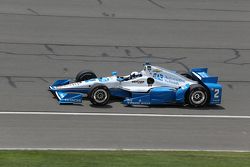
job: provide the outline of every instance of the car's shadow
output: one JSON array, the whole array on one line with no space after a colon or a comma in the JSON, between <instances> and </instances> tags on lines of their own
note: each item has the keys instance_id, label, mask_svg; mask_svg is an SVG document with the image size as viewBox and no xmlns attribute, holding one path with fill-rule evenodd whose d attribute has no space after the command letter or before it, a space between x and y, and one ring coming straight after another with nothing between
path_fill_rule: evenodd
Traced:
<instances>
[{"instance_id":1,"label":"car's shadow","mask_svg":"<svg viewBox=\"0 0 250 167\"><path fill-rule=\"evenodd\" d=\"M202 107L194 107L186 105L170 104L166 105L124 105L125 108L146 108L150 109L155 108L173 108L187 110L213 110L222 111L226 109L222 106L218 105L213 105ZM109 104L108 104L104 106L96 106L92 104L90 104L90 107L97 108L113 108L112 104L115 103L121 103L123 99L111 98ZM83 100L88 100L87 98Z\"/></svg>"},{"instance_id":2,"label":"car's shadow","mask_svg":"<svg viewBox=\"0 0 250 167\"><path fill-rule=\"evenodd\" d=\"M113 108L112 105L108 104L103 106L98 106L91 104L88 106L95 108Z\"/></svg>"},{"instance_id":3,"label":"car's shadow","mask_svg":"<svg viewBox=\"0 0 250 167\"><path fill-rule=\"evenodd\" d=\"M213 105L201 107L194 107L186 105L179 105L173 104L175 105L161 105L153 106L149 106L149 108L175 108L189 110L218 110L222 111L226 109L222 106L218 105Z\"/></svg>"}]
</instances>

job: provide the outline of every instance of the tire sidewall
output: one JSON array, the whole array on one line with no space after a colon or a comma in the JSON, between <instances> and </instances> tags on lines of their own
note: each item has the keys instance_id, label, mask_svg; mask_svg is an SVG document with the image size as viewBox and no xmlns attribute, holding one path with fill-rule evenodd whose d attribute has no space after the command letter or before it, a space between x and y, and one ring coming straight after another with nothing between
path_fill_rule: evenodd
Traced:
<instances>
[{"instance_id":1,"label":"tire sidewall","mask_svg":"<svg viewBox=\"0 0 250 167\"><path fill-rule=\"evenodd\" d=\"M199 85L196 86L192 88L191 89L188 96L188 101L189 105L193 106L194 107L202 107L208 104L208 98L209 96L207 91L203 86ZM197 104L194 102L193 102L192 98L193 94L194 94L199 91L200 91L204 94L205 98L203 102L199 104Z\"/></svg>"},{"instance_id":2,"label":"tire sidewall","mask_svg":"<svg viewBox=\"0 0 250 167\"><path fill-rule=\"evenodd\" d=\"M181 73L179 74L186 78L190 80L194 80L194 79L191 74L187 73Z\"/></svg>"},{"instance_id":3,"label":"tire sidewall","mask_svg":"<svg viewBox=\"0 0 250 167\"><path fill-rule=\"evenodd\" d=\"M98 85L93 85L89 94L89 98L91 102L93 105L102 106L106 105L109 101L110 97L110 93L108 88L104 85L96 84ZM106 93L106 97L107 97L105 101L100 103L96 101L94 96L95 94L98 90L104 90Z\"/></svg>"},{"instance_id":4,"label":"tire sidewall","mask_svg":"<svg viewBox=\"0 0 250 167\"><path fill-rule=\"evenodd\" d=\"M79 82L91 79L97 78L96 74L91 71L85 70L81 71L76 75L76 82Z\"/></svg>"}]
</instances>

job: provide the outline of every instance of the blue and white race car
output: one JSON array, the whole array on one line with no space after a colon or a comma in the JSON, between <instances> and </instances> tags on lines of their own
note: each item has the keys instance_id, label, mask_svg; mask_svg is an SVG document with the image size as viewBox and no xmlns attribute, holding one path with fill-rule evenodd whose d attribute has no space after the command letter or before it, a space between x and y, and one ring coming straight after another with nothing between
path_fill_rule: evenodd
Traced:
<instances>
[{"instance_id":1,"label":"blue and white race car","mask_svg":"<svg viewBox=\"0 0 250 167\"><path fill-rule=\"evenodd\" d=\"M116 72L112 72L112 76L106 77L97 77L95 73L85 70L78 73L74 82L67 80L57 80L49 87L49 91L56 96L60 104L69 104L82 103L83 98L87 96L93 105L102 106L108 104L111 97L118 97L123 99L122 103L129 106L136 105L152 105L175 104L189 105L195 107L202 107L208 105L220 104L222 95L222 86L216 82L218 82L218 77L213 77L207 74L207 68L192 68L189 73L180 74L175 71L168 70L163 68L146 63L142 71L140 72L133 72L129 75L125 76L118 76Z\"/></svg>"}]
</instances>

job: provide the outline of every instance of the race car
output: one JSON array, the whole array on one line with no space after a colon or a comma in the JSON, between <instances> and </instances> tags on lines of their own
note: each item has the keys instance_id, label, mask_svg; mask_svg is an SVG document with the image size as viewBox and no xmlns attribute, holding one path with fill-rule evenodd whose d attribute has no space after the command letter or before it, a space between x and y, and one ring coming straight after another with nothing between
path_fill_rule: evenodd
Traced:
<instances>
[{"instance_id":1,"label":"race car","mask_svg":"<svg viewBox=\"0 0 250 167\"><path fill-rule=\"evenodd\" d=\"M89 99L93 105L99 106L103 106L109 103L111 97L122 99L122 103L129 106L138 105L160 105L175 104L188 105L194 107L203 107L207 105L215 105L221 103L222 93L222 87L218 82L218 77L209 76L207 68L194 68L186 73L180 73L146 63L143 66L143 70L139 72L133 72L129 75L123 76L118 76L116 72L112 72L112 75L108 77L97 77L96 74L88 70L83 70L76 75L75 82L68 79L55 81L49 88L50 92L57 97L59 104L71 104L82 103L83 98L85 97Z\"/></svg>"}]
</instances>

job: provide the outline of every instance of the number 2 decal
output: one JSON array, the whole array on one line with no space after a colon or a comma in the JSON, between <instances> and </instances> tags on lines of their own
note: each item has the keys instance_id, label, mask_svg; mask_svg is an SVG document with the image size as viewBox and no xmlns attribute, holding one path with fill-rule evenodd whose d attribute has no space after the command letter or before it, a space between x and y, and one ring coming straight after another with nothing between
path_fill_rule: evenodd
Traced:
<instances>
[{"instance_id":1,"label":"number 2 decal","mask_svg":"<svg viewBox=\"0 0 250 167\"><path fill-rule=\"evenodd\" d=\"M220 90L218 89L214 89L214 98L219 98L219 96Z\"/></svg>"}]
</instances>

